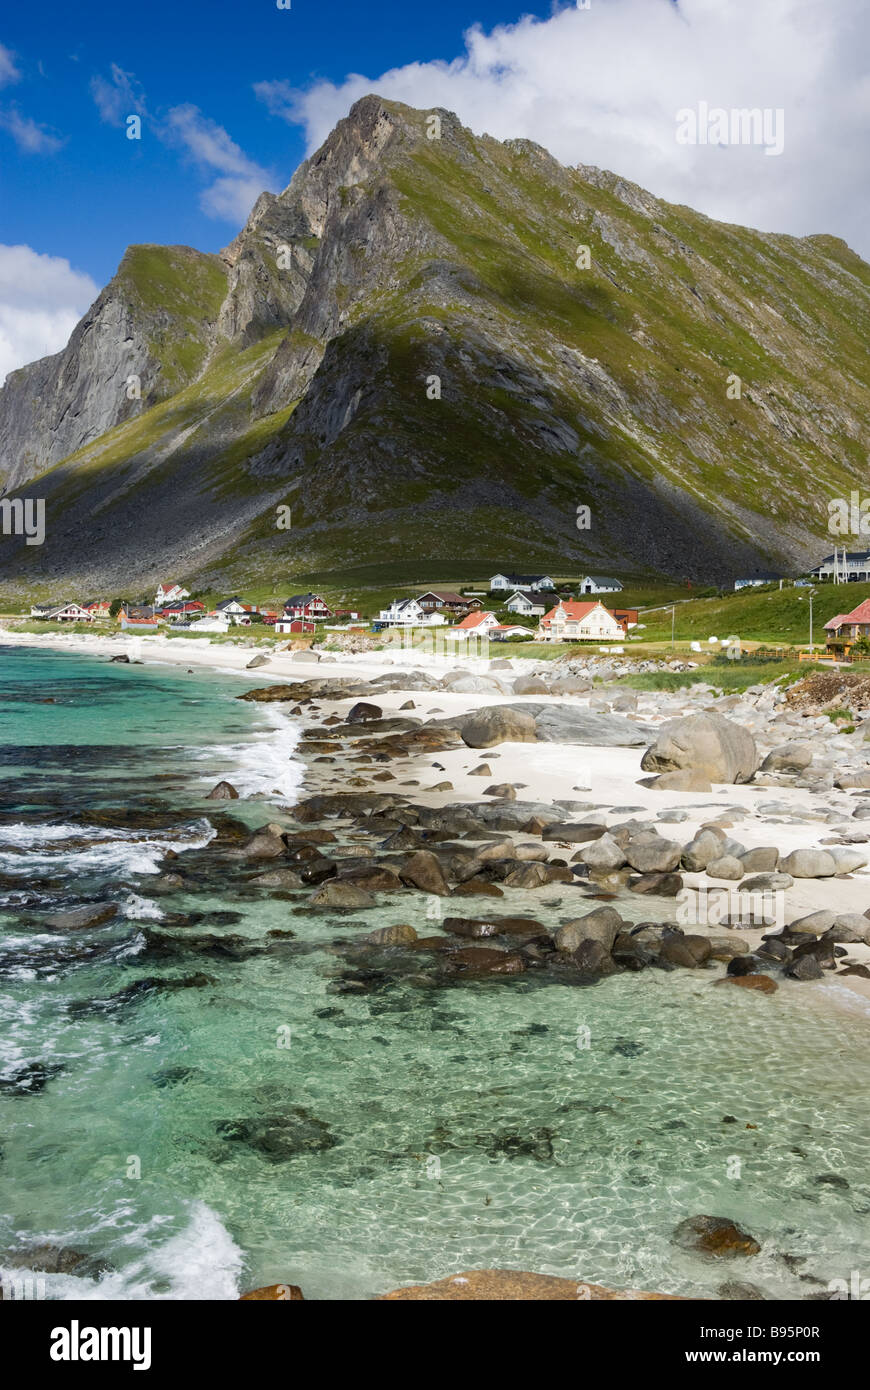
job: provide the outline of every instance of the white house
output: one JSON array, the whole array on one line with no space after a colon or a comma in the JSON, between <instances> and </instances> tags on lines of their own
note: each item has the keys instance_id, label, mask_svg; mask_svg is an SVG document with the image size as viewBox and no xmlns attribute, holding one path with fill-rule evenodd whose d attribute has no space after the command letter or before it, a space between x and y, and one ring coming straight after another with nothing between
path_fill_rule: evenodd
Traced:
<instances>
[{"instance_id":1,"label":"white house","mask_svg":"<svg viewBox=\"0 0 870 1390\"><path fill-rule=\"evenodd\" d=\"M618 579L599 575L587 575L580 580L579 591L584 594L592 594L621 591L624 586Z\"/></svg>"},{"instance_id":2,"label":"white house","mask_svg":"<svg viewBox=\"0 0 870 1390\"><path fill-rule=\"evenodd\" d=\"M496 574L490 578L490 592L509 590L534 591L551 590L555 589L555 583L549 575L534 575Z\"/></svg>"},{"instance_id":3,"label":"white house","mask_svg":"<svg viewBox=\"0 0 870 1390\"><path fill-rule=\"evenodd\" d=\"M212 632L224 634L228 632L230 625L230 619L212 615L201 618L191 623L189 627L197 632Z\"/></svg>"},{"instance_id":4,"label":"white house","mask_svg":"<svg viewBox=\"0 0 870 1390\"><path fill-rule=\"evenodd\" d=\"M736 579L734 583L734 591L747 587L756 587L780 581L781 576L772 572L759 572L751 577L745 577Z\"/></svg>"},{"instance_id":5,"label":"white house","mask_svg":"<svg viewBox=\"0 0 870 1390\"><path fill-rule=\"evenodd\" d=\"M170 582L166 584L161 583L156 590L155 607L163 607L166 603L180 601L190 597L190 592L177 583Z\"/></svg>"},{"instance_id":6,"label":"white house","mask_svg":"<svg viewBox=\"0 0 870 1390\"><path fill-rule=\"evenodd\" d=\"M386 626L442 626L448 622L444 614L436 611L427 612L416 598L395 599L387 608L380 611L377 622Z\"/></svg>"},{"instance_id":7,"label":"white house","mask_svg":"<svg viewBox=\"0 0 870 1390\"><path fill-rule=\"evenodd\" d=\"M505 605L509 611L529 616L543 616L547 610L547 603L534 591L515 591Z\"/></svg>"},{"instance_id":8,"label":"white house","mask_svg":"<svg viewBox=\"0 0 870 1390\"><path fill-rule=\"evenodd\" d=\"M217 604L213 615L235 625L250 626L252 621L252 616L258 613L255 605L247 604L237 596L232 597Z\"/></svg>"},{"instance_id":9,"label":"white house","mask_svg":"<svg viewBox=\"0 0 870 1390\"><path fill-rule=\"evenodd\" d=\"M94 615L77 603L71 602L53 605L38 605L31 609L31 615L47 620L62 622L94 622Z\"/></svg>"},{"instance_id":10,"label":"white house","mask_svg":"<svg viewBox=\"0 0 870 1390\"><path fill-rule=\"evenodd\" d=\"M464 640L471 636L476 637L487 636L492 631L501 627L500 623L495 614L489 611L478 611L470 614L457 625L451 628L448 635L451 639Z\"/></svg>"},{"instance_id":11,"label":"white house","mask_svg":"<svg viewBox=\"0 0 870 1390\"><path fill-rule=\"evenodd\" d=\"M568 600L561 602L540 620L539 636L546 641L568 641L572 640L619 641L625 637L623 628L611 612L598 601L588 602Z\"/></svg>"}]
</instances>

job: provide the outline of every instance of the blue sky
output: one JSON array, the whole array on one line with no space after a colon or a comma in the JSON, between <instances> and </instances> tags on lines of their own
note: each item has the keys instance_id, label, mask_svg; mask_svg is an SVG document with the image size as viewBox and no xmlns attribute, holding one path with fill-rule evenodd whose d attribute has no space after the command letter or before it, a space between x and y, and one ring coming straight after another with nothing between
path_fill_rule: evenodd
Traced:
<instances>
[{"instance_id":1,"label":"blue sky","mask_svg":"<svg viewBox=\"0 0 870 1390\"><path fill-rule=\"evenodd\" d=\"M870 42L870 6L862 0L536 0L535 7L508 0L332 0L294 0L288 12L271 0L158 0L131 5L119 0L31 0L0 12L0 374L60 348L131 242L183 243L214 252L232 240L260 191L283 189L301 159L318 146L355 100L370 90L425 110L446 106L477 132L533 138L566 164L586 163L613 170L659 195L727 221L795 235L833 232L870 257L870 85L865 74ZM680 113L708 108L764 110L783 137L773 149L758 141L682 141ZM142 140L126 139L125 117L142 113Z\"/></svg>"},{"instance_id":2,"label":"blue sky","mask_svg":"<svg viewBox=\"0 0 870 1390\"><path fill-rule=\"evenodd\" d=\"M324 78L339 82L352 72L377 74L424 56L456 57L463 49L463 31L472 24L515 20L530 8L502 0L448 0L413 5L406 0L352 3L347 0L294 0L289 13L267 0L150 0L143 5L94 0L73 4L41 1L7 8L0 26L0 40L21 76L0 91L0 144L0 240L64 258L102 284L111 276L128 242L181 242L207 250L219 250L238 230L239 216L206 214L199 199L215 177L184 143L168 144L154 130L174 108L197 107L204 123L218 124L275 191L285 186L306 151L304 132L274 115L254 93L255 84L280 80L302 89ZM134 78L147 109L141 142L126 139L125 129L102 118L91 88L95 81L112 85L113 65ZM25 123L46 127L41 137Z\"/></svg>"}]
</instances>

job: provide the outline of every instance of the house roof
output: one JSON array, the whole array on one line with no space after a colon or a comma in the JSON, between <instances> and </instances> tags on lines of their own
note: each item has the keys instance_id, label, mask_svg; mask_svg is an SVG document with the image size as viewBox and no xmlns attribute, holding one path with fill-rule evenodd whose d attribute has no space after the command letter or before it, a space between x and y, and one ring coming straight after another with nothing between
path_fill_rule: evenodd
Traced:
<instances>
[{"instance_id":1,"label":"house roof","mask_svg":"<svg viewBox=\"0 0 870 1390\"><path fill-rule=\"evenodd\" d=\"M325 602L319 595L309 592L310 593L293 595L284 602L284 607L299 606L309 604L315 601L319 601L325 604Z\"/></svg>"},{"instance_id":2,"label":"house roof","mask_svg":"<svg viewBox=\"0 0 870 1390\"><path fill-rule=\"evenodd\" d=\"M581 602L572 600L564 600L548 612L541 622L550 622L561 609L567 618L573 621L581 620L597 607L603 607L598 600ZM609 613L609 609L604 611Z\"/></svg>"},{"instance_id":3,"label":"house roof","mask_svg":"<svg viewBox=\"0 0 870 1390\"><path fill-rule=\"evenodd\" d=\"M507 578L512 584L516 584L518 588L528 584L538 582L551 576L544 574L518 574L507 572L500 572L492 578L501 577Z\"/></svg>"},{"instance_id":4,"label":"house roof","mask_svg":"<svg viewBox=\"0 0 870 1390\"><path fill-rule=\"evenodd\" d=\"M488 611L478 611L468 615L458 624L454 630L467 630L475 628L479 626L488 618L493 618L495 615Z\"/></svg>"},{"instance_id":5,"label":"house roof","mask_svg":"<svg viewBox=\"0 0 870 1390\"><path fill-rule=\"evenodd\" d=\"M851 623L870 623L870 600L865 600L851 612L845 615L841 615L843 621Z\"/></svg>"},{"instance_id":6,"label":"house roof","mask_svg":"<svg viewBox=\"0 0 870 1390\"><path fill-rule=\"evenodd\" d=\"M848 621L849 621L849 615L843 614L838 614L823 625L825 630L838 628Z\"/></svg>"},{"instance_id":7,"label":"house roof","mask_svg":"<svg viewBox=\"0 0 870 1390\"><path fill-rule=\"evenodd\" d=\"M588 574L585 578L599 585L613 585L617 586L621 589L623 585L616 577L592 574Z\"/></svg>"},{"instance_id":8,"label":"house roof","mask_svg":"<svg viewBox=\"0 0 870 1390\"><path fill-rule=\"evenodd\" d=\"M543 602L542 596L539 592L516 589L511 594L508 602L515 597L520 596L528 600L530 603L538 605Z\"/></svg>"},{"instance_id":9,"label":"house roof","mask_svg":"<svg viewBox=\"0 0 870 1390\"><path fill-rule=\"evenodd\" d=\"M466 599L461 595L452 591L437 591L431 590L417 596L418 601L428 597L433 597L444 603L459 604L465 605Z\"/></svg>"}]
</instances>

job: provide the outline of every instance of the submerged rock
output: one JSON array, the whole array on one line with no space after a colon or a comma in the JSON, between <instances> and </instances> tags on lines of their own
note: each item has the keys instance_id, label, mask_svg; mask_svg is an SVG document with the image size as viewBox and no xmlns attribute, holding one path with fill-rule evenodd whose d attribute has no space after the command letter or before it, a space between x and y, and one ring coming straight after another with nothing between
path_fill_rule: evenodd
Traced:
<instances>
[{"instance_id":1,"label":"submerged rock","mask_svg":"<svg viewBox=\"0 0 870 1390\"><path fill-rule=\"evenodd\" d=\"M704 1215L699 1215L685 1219L674 1229L671 1242L683 1249L719 1258L754 1255L760 1252L762 1246L751 1235L740 1228L728 1218Z\"/></svg>"},{"instance_id":2,"label":"submerged rock","mask_svg":"<svg viewBox=\"0 0 870 1390\"><path fill-rule=\"evenodd\" d=\"M300 1155L326 1151L334 1147L338 1142L327 1123L319 1119L302 1107L294 1107L284 1114L261 1117L252 1117L219 1122L216 1127L218 1135L228 1143L238 1143L256 1152L272 1163L282 1163Z\"/></svg>"}]
</instances>

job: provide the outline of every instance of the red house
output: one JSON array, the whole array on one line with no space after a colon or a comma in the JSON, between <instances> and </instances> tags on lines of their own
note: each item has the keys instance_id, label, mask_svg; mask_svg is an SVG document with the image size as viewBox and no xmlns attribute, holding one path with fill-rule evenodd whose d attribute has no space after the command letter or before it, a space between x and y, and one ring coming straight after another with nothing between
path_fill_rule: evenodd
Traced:
<instances>
[{"instance_id":1,"label":"red house","mask_svg":"<svg viewBox=\"0 0 870 1390\"><path fill-rule=\"evenodd\" d=\"M292 596L285 601L283 608L284 619L302 618L311 621L321 621L334 616L333 612L321 597L312 593Z\"/></svg>"},{"instance_id":2,"label":"red house","mask_svg":"<svg viewBox=\"0 0 870 1390\"><path fill-rule=\"evenodd\" d=\"M290 635L314 635L316 631L315 623L301 618L289 618L285 617L275 622L275 632Z\"/></svg>"}]
</instances>

